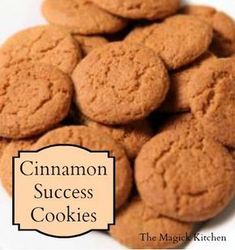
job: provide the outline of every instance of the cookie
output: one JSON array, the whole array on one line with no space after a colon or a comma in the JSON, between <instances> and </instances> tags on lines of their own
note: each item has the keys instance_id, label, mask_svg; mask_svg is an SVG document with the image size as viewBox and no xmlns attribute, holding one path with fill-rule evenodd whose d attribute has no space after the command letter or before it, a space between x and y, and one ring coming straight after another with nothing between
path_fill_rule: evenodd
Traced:
<instances>
[{"instance_id":1,"label":"cookie","mask_svg":"<svg viewBox=\"0 0 235 250\"><path fill-rule=\"evenodd\" d=\"M172 237L177 237L181 236L182 239L186 235L190 236L193 227L192 223L188 223L182 222L159 215L158 213L145 205L143 201L138 197L134 197L130 203L126 206L117 214L116 219L116 223L113 227L112 225L109 234L115 239L126 246L132 249L145 249L174 248L185 243L185 240L179 240L179 242L175 242L171 239L166 240L161 240L166 234ZM142 240L143 235L139 234L149 233L149 235L156 237L156 240Z\"/></svg>"},{"instance_id":2,"label":"cookie","mask_svg":"<svg viewBox=\"0 0 235 250\"><path fill-rule=\"evenodd\" d=\"M168 90L169 84L168 74L162 61L153 51L140 45L122 42L117 42L108 44L91 52L77 67L74 72L72 77L75 85L75 94L76 103L78 107L84 115L94 121L109 125L115 125L126 124L134 121L143 119L149 115L152 111L159 107L165 98Z\"/></svg>"},{"instance_id":3,"label":"cookie","mask_svg":"<svg viewBox=\"0 0 235 250\"><path fill-rule=\"evenodd\" d=\"M235 51L235 24L233 19L223 12L219 12L215 9L207 6L197 5L185 5L181 10L181 12L185 14L194 15L210 24L213 27L214 33L213 41L211 49L217 55L221 57L224 57L232 55Z\"/></svg>"},{"instance_id":4,"label":"cookie","mask_svg":"<svg viewBox=\"0 0 235 250\"><path fill-rule=\"evenodd\" d=\"M212 40L212 29L210 25L204 22L193 16L181 15L176 15L166 19L166 20L161 23L157 23L150 25L142 27L137 27L124 39L128 42L134 42L143 44L147 47L151 48L158 54L159 54L169 69L177 69L192 62L206 52Z\"/></svg>"},{"instance_id":5,"label":"cookie","mask_svg":"<svg viewBox=\"0 0 235 250\"><path fill-rule=\"evenodd\" d=\"M123 19L113 15L101 9L92 3L88 0L45 0L42 6L42 13L49 23L67 28L69 30L73 33L76 34L90 35L97 34L110 33L114 33L122 29L127 25L127 21Z\"/></svg>"},{"instance_id":6,"label":"cookie","mask_svg":"<svg viewBox=\"0 0 235 250\"><path fill-rule=\"evenodd\" d=\"M108 134L110 136L124 148L129 159L134 159L138 154L142 146L149 140L150 140L153 135L153 132L151 128L149 123L145 120L141 121L137 121L133 123L121 126L106 126L95 122L89 119L86 119L85 122L86 125L93 128Z\"/></svg>"},{"instance_id":7,"label":"cookie","mask_svg":"<svg viewBox=\"0 0 235 250\"><path fill-rule=\"evenodd\" d=\"M3 153L1 158L0 159L0 178L4 188L11 197L12 195L12 157L18 155L18 151L29 150L30 150L33 144L34 142L35 144L36 139L31 139L27 140L22 140L12 141L8 144Z\"/></svg>"},{"instance_id":8,"label":"cookie","mask_svg":"<svg viewBox=\"0 0 235 250\"><path fill-rule=\"evenodd\" d=\"M235 188L235 163L229 152L220 144L209 138L203 136L199 133L193 131L177 133L174 129L159 134L144 145L137 158L135 165L135 177L138 189L142 198L146 204L163 215L184 221L203 221L211 218L219 214L228 204L234 196Z\"/></svg>"},{"instance_id":9,"label":"cookie","mask_svg":"<svg viewBox=\"0 0 235 250\"><path fill-rule=\"evenodd\" d=\"M45 135L40 138L34 145L34 149L42 148L49 145L56 144L75 144L80 145L91 150L102 150L109 151L116 159L116 209L120 208L124 204L128 197L131 190L132 182L132 171L128 160L123 148L116 143L113 139L104 133L95 129L84 126L68 126L64 127L50 131Z\"/></svg>"},{"instance_id":10,"label":"cookie","mask_svg":"<svg viewBox=\"0 0 235 250\"><path fill-rule=\"evenodd\" d=\"M125 18L136 19L145 19L152 20L161 19L176 13L180 5L180 1L178 0L154 0L156 1L148 0L125 0L125 2L122 1L124 0L92 0L92 2L109 12L114 14Z\"/></svg>"},{"instance_id":11,"label":"cookie","mask_svg":"<svg viewBox=\"0 0 235 250\"><path fill-rule=\"evenodd\" d=\"M77 40L82 50L82 53L84 57L90 53L91 51L108 43L108 40L106 38L99 36L90 36L74 35L73 37Z\"/></svg>"},{"instance_id":12,"label":"cookie","mask_svg":"<svg viewBox=\"0 0 235 250\"><path fill-rule=\"evenodd\" d=\"M171 73L170 76L171 83L170 85L170 89L167 95L166 99L161 106L159 110L159 111L172 113L185 112L190 111L190 108L188 92L188 85L192 76L204 65L213 60L216 60L216 56L209 52L206 52L199 58L193 63L188 66L184 67L181 69Z\"/></svg>"},{"instance_id":13,"label":"cookie","mask_svg":"<svg viewBox=\"0 0 235 250\"><path fill-rule=\"evenodd\" d=\"M226 146L235 147L235 128L234 124L235 110L235 65L233 59L218 59L202 67L192 78L188 88L190 99L190 106L193 114L202 124L205 130L214 138Z\"/></svg>"},{"instance_id":14,"label":"cookie","mask_svg":"<svg viewBox=\"0 0 235 250\"><path fill-rule=\"evenodd\" d=\"M72 84L70 78L60 70L50 65L38 64L28 62L10 66L9 68L0 68L0 136L2 137L18 139L19 138L24 138L36 135L46 131L56 125L65 118L69 111L72 95Z\"/></svg>"},{"instance_id":15,"label":"cookie","mask_svg":"<svg viewBox=\"0 0 235 250\"><path fill-rule=\"evenodd\" d=\"M56 27L46 26L38 26L36 27L30 28L22 31L14 35L6 41L0 49L0 68L9 66L23 62L42 63L49 64L57 67L66 73L70 74L74 69L77 65L81 58L81 50L75 39L67 32L63 30Z\"/></svg>"}]
</instances>

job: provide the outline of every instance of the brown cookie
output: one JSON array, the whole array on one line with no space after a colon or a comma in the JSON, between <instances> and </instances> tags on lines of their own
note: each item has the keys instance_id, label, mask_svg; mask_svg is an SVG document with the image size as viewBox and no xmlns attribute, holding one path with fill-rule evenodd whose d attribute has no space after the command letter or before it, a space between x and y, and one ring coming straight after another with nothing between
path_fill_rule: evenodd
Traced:
<instances>
[{"instance_id":1,"label":"brown cookie","mask_svg":"<svg viewBox=\"0 0 235 250\"><path fill-rule=\"evenodd\" d=\"M168 74L162 61L153 51L140 45L122 42L118 42L108 44L91 52L76 68L73 74L73 80L75 85L76 95L76 104L83 114L92 120L109 125L115 125L128 123L145 118L163 102L167 93L169 84Z\"/></svg>"},{"instance_id":2,"label":"brown cookie","mask_svg":"<svg viewBox=\"0 0 235 250\"><path fill-rule=\"evenodd\" d=\"M202 221L213 217L220 213L228 204L234 196L235 190L235 163L229 152L220 144L194 131L185 132L182 130L180 134L173 130L170 130L159 134L144 145L137 158L135 168L135 176L138 189L142 198L146 204L164 215L184 221Z\"/></svg>"},{"instance_id":3,"label":"brown cookie","mask_svg":"<svg viewBox=\"0 0 235 250\"><path fill-rule=\"evenodd\" d=\"M212 53L208 52L206 52L192 64L177 71L171 73L170 76L171 83L170 85L170 89L166 98L159 110L159 111L164 112L174 113L190 111L190 108L188 92L188 85L190 82L191 77L204 65L213 60L216 60L216 58Z\"/></svg>"},{"instance_id":4,"label":"brown cookie","mask_svg":"<svg viewBox=\"0 0 235 250\"><path fill-rule=\"evenodd\" d=\"M22 31L14 35L6 41L0 49L0 67L8 67L12 65L17 64L22 62L43 63L49 64L57 67L66 73L70 74L74 69L77 65L81 58L81 52L80 48L75 39L67 32L63 30L56 27L46 26L39 26L31 28Z\"/></svg>"},{"instance_id":5,"label":"brown cookie","mask_svg":"<svg viewBox=\"0 0 235 250\"><path fill-rule=\"evenodd\" d=\"M155 1L149 0L124 0L126 1L120 0L92 0L92 2L99 6L107 11L119 16L132 19L143 19L154 20L164 18L173 14L177 11L180 5L180 1L178 0L153 0Z\"/></svg>"},{"instance_id":6,"label":"brown cookie","mask_svg":"<svg viewBox=\"0 0 235 250\"><path fill-rule=\"evenodd\" d=\"M67 28L73 33L76 34L90 35L97 34L110 33L114 33L122 29L126 26L127 22L123 19L113 15L101 9L92 3L88 0L45 0L42 7L42 13L49 23Z\"/></svg>"},{"instance_id":7,"label":"brown cookie","mask_svg":"<svg viewBox=\"0 0 235 250\"><path fill-rule=\"evenodd\" d=\"M116 158L116 208L120 207L124 204L128 197L131 190L132 182L132 171L129 162L125 153L122 147L117 144L113 139L104 133L95 129L89 128L85 126L69 126L56 129L49 132L45 135L40 138L34 146L34 149L38 149L49 145L58 144L75 144L80 145L91 150L101 150L110 151L111 155Z\"/></svg>"},{"instance_id":8,"label":"brown cookie","mask_svg":"<svg viewBox=\"0 0 235 250\"><path fill-rule=\"evenodd\" d=\"M9 68L0 68L0 136L8 138L23 138L32 136L46 131L56 125L65 118L69 111L72 95L72 84L70 79L61 71L53 66L41 64L35 64L28 62L10 66Z\"/></svg>"},{"instance_id":9,"label":"brown cookie","mask_svg":"<svg viewBox=\"0 0 235 250\"><path fill-rule=\"evenodd\" d=\"M206 132L223 144L228 146L235 147L235 128L234 124L235 110L235 65L233 59L218 59L202 67L192 78L188 89L190 97L190 104L192 112L195 116L202 124Z\"/></svg>"},{"instance_id":10,"label":"brown cookie","mask_svg":"<svg viewBox=\"0 0 235 250\"><path fill-rule=\"evenodd\" d=\"M80 46L82 50L82 53L84 57L90 53L91 51L108 43L108 40L106 38L99 36L90 36L74 35L73 37L78 41Z\"/></svg>"},{"instance_id":11,"label":"brown cookie","mask_svg":"<svg viewBox=\"0 0 235 250\"><path fill-rule=\"evenodd\" d=\"M138 154L142 146L149 140L150 140L153 135L153 132L151 128L149 123L145 120L141 121L137 121L133 123L121 126L106 126L95 122L89 119L86 119L85 122L86 125L108 134L110 136L124 148L129 159L134 159Z\"/></svg>"},{"instance_id":12,"label":"brown cookie","mask_svg":"<svg viewBox=\"0 0 235 250\"><path fill-rule=\"evenodd\" d=\"M214 30L214 34L212 46L211 48L213 52L217 55L222 57L226 56L230 56L231 54L235 53L235 24L233 19L223 12L219 12L215 9L211 7L200 5L185 5L181 10L182 13L187 14L194 15L210 24L213 28Z\"/></svg>"},{"instance_id":13,"label":"brown cookie","mask_svg":"<svg viewBox=\"0 0 235 250\"><path fill-rule=\"evenodd\" d=\"M116 240L132 249L145 249L174 248L185 243L187 239L183 240L187 234L188 238L192 231L193 225L189 223L182 222L159 215L157 212L147 207L143 201L141 201L139 197L136 197L118 213L116 219L116 224L110 228L110 235ZM156 237L156 240L146 240L146 236L147 235L143 236L144 233ZM178 242L174 242L170 237L181 237L182 238ZM166 233L169 237L168 241L167 239L163 240L162 237L165 237ZM142 237L144 237L144 241Z\"/></svg>"},{"instance_id":14,"label":"brown cookie","mask_svg":"<svg viewBox=\"0 0 235 250\"><path fill-rule=\"evenodd\" d=\"M158 54L160 55L169 69L176 69L188 64L192 62L206 52L212 40L212 30L211 26L204 22L193 16L179 15L175 15L175 16L168 18L161 23L157 23L143 27L139 27L133 30L126 38L126 42L135 42L143 44L148 47L154 50Z\"/></svg>"},{"instance_id":15,"label":"brown cookie","mask_svg":"<svg viewBox=\"0 0 235 250\"><path fill-rule=\"evenodd\" d=\"M18 155L18 151L29 150L30 150L33 144L36 140L37 139L29 139L31 140L26 140L12 141L8 144L4 151L2 156L0 159L0 178L2 182L3 186L10 196L12 196L12 157Z\"/></svg>"}]
</instances>

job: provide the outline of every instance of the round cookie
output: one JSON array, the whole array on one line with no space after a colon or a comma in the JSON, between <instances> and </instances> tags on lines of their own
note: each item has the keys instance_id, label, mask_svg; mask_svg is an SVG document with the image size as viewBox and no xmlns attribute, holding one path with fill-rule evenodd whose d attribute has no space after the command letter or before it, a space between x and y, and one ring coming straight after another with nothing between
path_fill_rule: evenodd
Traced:
<instances>
[{"instance_id":1,"label":"round cookie","mask_svg":"<svg viewBox=\"0 0 235 250\"><path fill-rule=\"evenodd\" d=\"M23 140L11 141L6 147L1 158L0 159L0 178L3 185L3 186L10 196L12 196L12 157L18 155L18 151L29 150L32 146L34 142L35 144L36 139L30 139L28 140Z\"/></svg>"},{"instance_id":2,"label":"round cookie","mask_svg":"<svg viewBox=\"0 0 235 250\"><path fill-rule=\"evenodd\" d=\"M57 27L47 26L38 26L36 27L30 28L17 33L10 38L4 43L0 49L0 68L9 66L23 62L42 63L49 64L57 67L66 73L70 74L74 69L77 65L81 58L81 52L80 48L75 39L67 32Z\"/></svg>"},{"instance_id":3,"label":"round cookie","mask_svg":"<svg viewBox=\"0 0 235 250\"><path fill-rule=\"evenodd\" d=\"M145 118L163 102L168 91L169 83L168 74L162 61L153 51L140 45L122 42L117 42L108 44L91 52L77 67L74 72L72 77L75 85L76 97L76 104L83 114L92 120L109 125L114 125L125 124Z\"/></svg>"},{"instance_id":4,"label":"round cookie","mask_svg":"<svg viewBox=\"0 0 235 250\"><path fill-rule=\"evenodd\" d=\"M126 1L120 0L92 0L92 2L99 6L107 11L119 16L132 19L143 19L154 20L164 18L173 14L177 11L180 5L180 1L178 0L153 0L155 1L149 0L124 0Z\"/></svg>"},{"instance_id":5,"label":"round cookie","mask_svg":"<svg viewBox=\"0 0 235 250\"><path fill-rule=\"evenodd\" d=\"M145 120L141 121L137 121L133 123L121 126L106 126L95 122L90 120L91 119L86 119L85 122L86 125L108 134L110 136L121 145L123 146L129 159L134 159L138 154L142 146L149 140L150 140L153 135L153 132L151 128L149 123Z\"/></svg>"},{"instance_id":6,"label":"round cookie","mask_svg":"<svg viewBox=\"0 0 235 250\"><path fill-rule=\"evenodd\" d=\"M101 150L110 151L111 155L116 158L116 209L120 208L124 204L128 197L131 190L132 184L132 171L129 162L125 153L122 147L117 144L113 139L104 133L95 129L84 126L68 126L53 130L49 132L40 138L34 146L34 149L42 148L49 145L56 144L75 144L80 145L91 150Z\"/></svg>"},{"instance_id":7,"label":"round cookie","mask_svg":"<svg viewBox=\"0 0 235 250\"><path fill-rule=\"evenodd\" d=\"M160 236L167 234L172 237L177 237L181 236L181 238L185 237L186 233L189 237L193 228L193 224L189 223L182 222L162 216L161 216L155 211L145 205L143 201L141 201L139 197L134 197L131 202L124 207L116 216L116 224L110 228L110 235L116 240L132 249L144 249L175 248L180 245L184 244L187 241L181 240L178 242L174 242L171 240L159 240ZM148 240L141 240L141 234L146 233L147 231L151 236L156 236L157 240L153 241Z\"/></svg>"},{"instance_id":8,"label":"round cookie","mask_svg":"<svg viewBox=\"0 0 235 250\"><path fill-rule=\"evenodd\" d=\"M76 34L90 35L97 34L110 33L114 33L122 29L127 25L127 21L123 19L113 15L101 9L92 3L88 0L45 0L42 6L42 13L49 23L67 28L69 30L73 33Z\"/></svg>"},{"instance_id":9,"label":"round cookie","mask_svg":"<svg viewBox=\"0 0 235 250\"><path fill-rule=\"evenodd\" d=\"M214 29L214 33L213 42L211 48L214 53L219 56L224 57L229 56L234 53L235 53L235 23L233 19L226 14L225 13L216 11L216 9L207 6L197 5L185 5L181 10L181 12L185 14L194 15L210 24L213 28Z\"/></svg>"},{"instance_id":10,"label":"round cookie","mask_svg":"<svg viewBox=\"0 0 235 250\"><path fill-rule=\"evenodd\" d=\"M157 23L143 27L137 27L124 39L128 42L134 42L143 44L147 47L151 48L158 54L159 54L169 69L177 69L192 62L206 52L212 40L212 30L211 26L204 22L193 16L180 15L176 15L166 19L161 23Z\"/></svg>"},{"instance_id":11,"label":"round cookie","mask_svg":"<svg viewBox=\"0 0 235 250\"><path fill-rule=\"evenodd\" d=\"M56 125L65 118L69 111L72 95L72 84L70 78L60 70L50 65L38 64L28 62L10 66L9 68L0 68L0 136L8 138L23 138L32 136L46 131Z\"/></svg>"},{"instance_id":12,"label":"round cookie","mask_svg":"<svg viewBox=\"0 0 235 250\"><path fill-rule=\"evenodd\" d=\"M216 58L212 53L208 52L206 52L192 64L177 71L171 73L170 78L171 80L170 89L166 98L159 110L159 111L164 112L174 113L190 111L190 108L188 92L188 85L190 82L191 77L204 65L208 63L213 60L216 60Z\"/></svg>"},{"instance_id":13,"label":"round cookie","mask_svg":"<svg viewBox=\"0 0 235 250\"><path fill-rule=\"evenodd\" d=\"M161 214L184 221L203 221L218 215L228 204L234 196L235 190L235 173L234 160L226 149L220 144L194 131L184 132L183 130L178 133L174 130L170 130L159 134L144 145L136 160L135 169L135 176L137 187L144 202Z\"/></svg>"},{"instance_id":14,"label":"round cookie","mask_svg":"<svg viewBox=\"0 0 235 250\"><path fill-rule=\"evenodd\" d=\"M106 38L99 36L90 36L74 35L73 37L78 41L82 50L82 53L84 57L90 53L91 51L108 43L108 40Z\"/></svg>"},{"instance_id":15,"label":"round cookie","mask_svg":"<svg viewBox=\"0 0 235 250\"><path fill-rule=\"evenodd\" d=\"M218 59L202 67L192 78L188 88L190 99L190 104L192 112L195 116L202 124L206 132L226 146L235 147L235 128L234 124L235 110L235 65L233 59Z\"/></svg>"}]
</instances>

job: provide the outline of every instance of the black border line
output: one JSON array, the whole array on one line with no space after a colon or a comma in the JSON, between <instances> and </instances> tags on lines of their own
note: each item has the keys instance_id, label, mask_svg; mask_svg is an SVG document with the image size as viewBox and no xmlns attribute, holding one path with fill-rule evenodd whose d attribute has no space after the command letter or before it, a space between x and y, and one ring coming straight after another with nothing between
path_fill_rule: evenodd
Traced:
<instances>
[{"instance_id":1,"label":"black border line","mask_svg":"<svg viewBox=\"0 0 235 250\"><path fill-rule=\"evenodd\" d=\"M12 225L18 227L18 231L28 231L33 232L31 231L37 232L48 237L63 239L66 239L79 237L89 233L93 231L100 231L105 232L110 230L110 225L115 225L116 221L116 195L115 191L116 187L116 161L115 157L111 156L109 151L101 151L103 150L98 151L94 151L84 147L74 144L52 144L54 145L49 145L45 147L41 148L37 150L26 150L18 151L18 155L12 157L12 209ZM108 158L114 159L113 160L113 223L109 223L107 226L107 229L92 229L80 234L69 236L59 236L48 234L36 229L21 229L19 223L15 223L15 170L14 172L15 166L15 159L20 158L20 154L23 153L36 153L52 147L56 147L58 146L65 146L74 147L82 149L91 153L107 153Z\"/></svg>"}]
</instances>

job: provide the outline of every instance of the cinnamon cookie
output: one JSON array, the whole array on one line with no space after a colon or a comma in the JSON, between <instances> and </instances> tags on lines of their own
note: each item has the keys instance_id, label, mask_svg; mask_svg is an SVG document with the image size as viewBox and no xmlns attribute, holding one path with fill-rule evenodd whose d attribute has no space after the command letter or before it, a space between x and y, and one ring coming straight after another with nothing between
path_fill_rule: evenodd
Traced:
<instances>
[{"instance_id":1,"label":"cinnamon cookie","mask_svg":"<svg viewBox=\"0 0 235 250\"><path fill-rule=\"evenodd\" d=\"M174 129L159 134L144 145L136 161L136 170L135 175L137 187L144 202L161 214L184 221L203 221L218 215L228 204L234 196L235 190L235 169L234 160L226 149L220 144L198 133L193 131L177 133Z\"/></svg>"},{"instance_id":2,"label":"cinnamon cookie","mask_svg":"<svg viewBox=\"0 0 235 250\"><path fill-rule=\"evenodd\" d=\"M208 63L213 60L216 60L216 58L212 53L208 52L206 52L192 64L177 71L171 73L170 76L171 83L170 85L170 89L166 98L159 110L162 112L166 112L173 113L190 111L190 108L188 92L188 85L190 82L190 80L195 73L204 65Z\"/></svg>"},{"instance_id":3,"label":"cinnamon cookie","mask_svg":"<svg viewBox=\"0 0 235 250\"><path fill-rule=\"evenodd\" d=\"M154 20L164 18L173 14L177 11L180 5L180 1L178 0L154 0L156 1L148 0L125 0L125 2L122 0L92 0L92 2L99 6L107 11L119 16L132 19L143 19Z\"/></svg>"},{"instance_id":4,"label":"cinnamon cookie","mask_svg":"<svg viewBox=\"0 0 235 250\"><path fill-rule=\"evenodd\" d=\"M108 40L106 38L99 36L90 36L74 35L73 37L78 41L80 46L82 50L82 53L84 57L90 53L91 51L108 43Z\"/></svg>"},{"instance_id":5,"label":"cinnamon cookie","mask_svg":"<svg viewBox=\"0 0 235 250\"><path fill-rule=\"evenodd\" d=\"M6 41L0 49L0 67L6 67L23 62L42 63L49 64L57 67L66 73L70 74L74 69L77 65L81 58L81 52L80 48L75 39L67 32L63 30L56 27L46 26L39 26L31 28L22 31L14 35Z\"/></svg>"},{"instance_id":6,"label":"cinnamon cookie","mask_svg":"<svg viewBox=\"0 0 235 250\"><path fill-rule=\"evenodd\" d=\"M70 106L72 95L72 84L70 79L61 71L53 66L41 64L35 64L27 62L10 66L9 68L0 68L0 136L8 138L23 138L33 136L43 132L58 124L68 113Z\"/></svg>"},{"instance_id":7,"label":"cinnamon cookie","mask_svg":"<svg viewBox=\"0 0 235 250\"><path fill-rule=\"evenodd\" d=\"M235 147L235 128L234 124L235 110L235 65L233 59L218 59L203 67L194 75L189 86L190 103L191 109L196 118L201 122L204 128L211 136L219 141L223 144L228 146Z\"/></svg>"},{"instance_id":8,"label":"cinnamon cookie","mask_svg":"<svg viewBox=\"0 0 235 250\"><path fill-rule=\"evenodd\" d=\"M212 40L212 29L210 25L204 22L193 16L180 15L176 15L168 18L161 23L157 23L147 26L143 27L139 27L135 29L127 36L126 41L140 43L154 50L158 54L160 55L169 69L176 69L188 64L192 62L206 52Z\"/></svg>"},{"instance_id":9,"label":"cinnamon cookie","mask_svg":"<svg viewBox=\"0 0 235 250\"><path fill-rule=\"evenodd\" d=\"M140 45L122 42L117 42L108 44L91 52L77 67L73 74L73 80L75 85L76 95L75 97L77 105L83 114L92 120L109 125L115 125L128 123L145 118L163 102L168 91L169 83L168 74L162 61L153 51Z\"/></svg>"},{"instance_id":10,"label":"cinnamon cookie","mask_svg":"<svg viewBox=\"0 0 235 250\"><path fill-rule=\"evenodd\" d=\"M159 215L157 212L147 207L143 201L141 201L139 197L135 197L132 201L117 214L116 220L116 224L110 228L110 235L116 240L132 249L144 249L175 248L185 243L186 242L185 235L190 236L193 227L191 223L182 222ZM175 242L171 239L161 240L166 234L172 237L177 237L177 238L181 236L181 240ZM156 240L146 240L146 233L150 233L148 234L156 237Z\"/></svg>"},{"instance_id":11,"label":"cinnamon cookie","mask_svg":"<svg viewBox=\"0 0 235 250\"><path fill-rule=\"evenodd\" d=\"M49 145L56 144L75 144L80 145L91 150L101 150L110 151L111 155L116 158L116 208L120 207L124 204L128 197L131 190L132 182L132 171L128 160L124 151L122 147L117 144L113 139L104 133L95 129L90 128L83 126L69 126L56 129L49 132L45 135L40 138L34 146L34 149L42 148Z\"/></svg>"},{"instance_id":12,"label":"cinnamon cookie","mask_svg":"<svg viewBox=\"0 0 235 250\"><path fill-rule=\"evenodd\" d=\"M0 178L2 182L3 186L10 196L12 196L12 157L18 155L18 151L29 150L30 150L33 144L36 140L37 139L32 139L28 140L25 140L11 141L7 146L4 151L2 156L0 159Z\"/></svg>"},{"instance_id":13,"label":"cinnamon cookie","mask_svg":"<svg viewBox=\"0 0 235 250\"><path fill-rule=\"evenodd\" d=\"M42 11L44 16L48 21L49 23L67 28L73 33L87 35L107 33L114 33L122 29L126 26L127 22L123 19L113 15L101 9L92 3L88 0L45 0L42 7Z\"/></svg>"},{"instance_id":14,"label":"cinnamon cookie","mask_svg":"<svg viewBox=\"0 0 235 250\"><path fill-rule=\"evenodd\" d=\"M219 56L223 57L232 55L235 51L235 24L233 19L223 12L219 12L215 9L211 7L199 5L187 5L182 8L181 12L185 14L194 15L210 24L213 28L214 30L214 34L212 46L212 51Z\"/></svg>"},{"instance_id":15,"label":"cinnamon cookie","mask_svg":"<svg viewBox=\"0 0 235 250\"><path fill-rule=\"evenodd\" d=\"M110 136L121 145L122 145L125 150L127 154L128 158L132 159L136 157L138 154L141 148L147 141L151 139L153 132L151 128L149 123L145 120L141 121L137 121L133 123L121 126L106 126L95 122L89 119L85 119L85 124L91 127L108 134Z\"/></svg>"}]
</instances>

